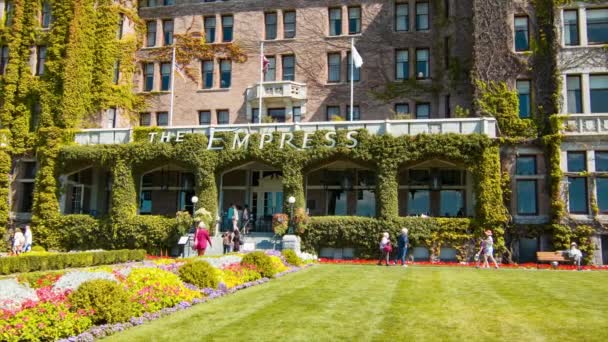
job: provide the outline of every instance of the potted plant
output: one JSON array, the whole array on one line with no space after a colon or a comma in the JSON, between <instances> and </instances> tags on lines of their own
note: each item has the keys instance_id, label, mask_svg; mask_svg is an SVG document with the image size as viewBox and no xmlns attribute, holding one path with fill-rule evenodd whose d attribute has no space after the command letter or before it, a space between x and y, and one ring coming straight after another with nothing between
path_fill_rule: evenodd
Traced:
<instances>
[{"instance_id":1,"label":"potted plant","mask_svg":"<svg viewBox=\"0 0 608 342\"><path fill-rule=\"evenodd\" d=\"M273 230L275 234L281 236L285 234L287 232L289 223L289 218L287 214L279 213L273 215L272 224Z\"/></svg>"}]
</instances>

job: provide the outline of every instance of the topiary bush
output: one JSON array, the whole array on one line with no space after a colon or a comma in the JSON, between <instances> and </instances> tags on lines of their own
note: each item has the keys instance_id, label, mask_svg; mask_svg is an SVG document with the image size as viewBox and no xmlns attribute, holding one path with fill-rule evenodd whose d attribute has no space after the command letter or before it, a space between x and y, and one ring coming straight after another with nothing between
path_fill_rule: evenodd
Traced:
<instances>
[{"instance_id":1,"label":"topiary bush","mask_svg":"<svg viewBox=\"0 0 608 342\"><path fill-rule=\"evenodd\" d=\"M287 263L291 265L298 266L302 265L302 261L297 255L294 250L286 249L281 252Z\"/></svg>"},{"instance_id":2,"label":"topiary bush","mask_svg":"<svg viewBox=\"0 0 608 342\"><path fill-rule=\"evenodd\" d=\"M247 254L242 258L241 264L247 266L245 265L254 266L258 270L260 274L264 277L272 278L276 273L271 257L260 251L256 251Z\"/></svg>"},{"instance_id":3,"label":"topiary bush","mask_svg":"<svg viewBox=\"0 0 608 342\"><path fill-rule=\"evenodd\" d=\"M192 284L201 288L217 288L219 283L219 275L217 270L206 261L193 261L195 262L188 263L179 268L179 275L182 281L186 283Z\"/></svg>"},{"instance_id":4,"label":"topiary bush","mask_svg":"<svg viewBox=\"0 0 608 342\"><path fill-rule=\"evenodd\" d=\"M94 314L92 315L92 319L95 324L125 322L131 317L131 310L129 296L127 292L119 283L108 280L99 279L85 282L75 291L69 295L69 301L73 309L94 310Z\"/></svg>"},{"instance_id":5,"label":"topiary bush","mask_svg":"<svg viewBox=\"0 0 608 342\"><path fill-rule=\"evenodd\" d=\"M44 252L46 251L44 247L40 246L33 246L31 249L32 252Z\"/></svg>"}]
</instances>

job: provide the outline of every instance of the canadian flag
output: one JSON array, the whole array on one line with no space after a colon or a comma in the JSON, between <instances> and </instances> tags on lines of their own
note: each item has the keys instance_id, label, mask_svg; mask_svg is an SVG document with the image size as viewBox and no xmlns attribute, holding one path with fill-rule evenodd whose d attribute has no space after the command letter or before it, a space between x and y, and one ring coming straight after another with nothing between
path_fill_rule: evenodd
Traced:
<instances>
[{"instance_id":1,"label":"canadian flag","mask_svg":"<svg viewBox=\"0 0 608 342\"><path fill-rule=\"evenodd\" d=\"M264 73L266 73L268 71L270 62L266 57L262 55L262 68Z\"/></svg>"}]
</instances>

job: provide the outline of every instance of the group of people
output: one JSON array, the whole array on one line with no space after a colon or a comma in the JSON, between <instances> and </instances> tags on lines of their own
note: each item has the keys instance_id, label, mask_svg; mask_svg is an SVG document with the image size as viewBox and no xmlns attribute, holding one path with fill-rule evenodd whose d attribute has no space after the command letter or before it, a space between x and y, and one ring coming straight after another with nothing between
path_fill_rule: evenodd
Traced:
<instances>
[{"instance_id":1,"label":"group of people","mask_svg":"<svg viewBox=\"0 0 608 342\"><path fill-rule=\"evenodd\" d=\"M249 234L250 225L252 217L249 209L247 204L243 206L245 207L238 206L235 204L231 203L226 213L224 224L225 227L230 227L233 231L242 229L245 234Z\"/></svg>"},{"instance_id":2,"label":"group of people","mask_svg":"<svg viewBox=\"0 0 608 342\"><path fill-rule=\"evenodd\" d=\"M402 228L401 232L397 238L397 249L394 260L394 264L397 265L400 260L402 267L407 267L406 261L407 249L409 243L408 230L407 228ZM390 258L391 254L393 251L393 246L388 232L384 232L381 240L379 245L381 254L381 256L378 262L378 266L385 262L386 266L389 266Z\"/></svg>"},{"instance_id":3,"label":"group of people","mask_svg":"<svg viewBox=\"0 0 608 342\"><path fill-rule=\"evenodd\" d=\"M227 231L222 234L223 248L223 255L231 252L239 252L241 246L243 242L241 237L240 230L237 228L232 231L234 232Z\"/></svg>"},{"instance_id":4,"label":"group of people","mask_svg":"<svg viewBox=\"0 0 608 342\"><path fill-rule=\"evenodd\" d=\"M476 267L490 268L490 260L494 265L497 270L499 266L493 254L494 248L493 234L491 230L484 230L485 237L481 242L479 251L475 255ZM406 258L409 241L407 228L402 228L401 232L397 238L396 251L393 262L396 266L400 262L403 267L407 267ZM389 266L391 254L393 251L393 246L388 232L384 232L379 245L381 258L377 261L379 266L384 262L386 266ZM579 270L582 259L582 253L577 247L576 243L572 241L570 250L561 252L568 255Z\"/></svg>"},{"instance_id":5,"label":"group of people","mask_svg":"<svg viewBox=\"0 0 608 342\"><path fill-rule=\"evenodd\" d=\"M31 251L33 239L32 231L29 225L26 225L22 228L17 228L9 231L8 244L11 255L19 255L23 253Z\"/></svg>"}]
</instances>

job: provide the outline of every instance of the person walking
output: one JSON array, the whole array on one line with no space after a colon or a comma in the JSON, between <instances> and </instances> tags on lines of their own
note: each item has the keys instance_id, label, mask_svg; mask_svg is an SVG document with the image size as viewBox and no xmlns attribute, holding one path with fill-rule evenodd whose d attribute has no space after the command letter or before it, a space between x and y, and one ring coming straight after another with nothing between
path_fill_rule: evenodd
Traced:
<instances>
[{"instance_id":1,"label":"person walking","mask_svg":"<svg viewBox=\"0 0 608 342\"><path fill-rule=\"evenodd\" d=\"M383 261L385 262L386 266L390 266L389 265L390 252L392 251L392 246L389 237L389 233L385 231L379 245L381 256L378 262L378 265L381 265Z\"/></svg>"},{"instance_id":2,"label":"person walking","mask_svg":"<svg viewBox=\"0 0 608 342\"><path fill-rule=\"evenodd\" d=\"M230 253L231 249L231 233L229 232L225 232L222 234L223 248L223 254L225 254Z\"/></svg>"},{"instance_id":3,"label":"person walking","mask_svg":"<svg viewBox=\"0 0 608 342\"><path fill-rule=\"evenodd\" d=\"M234 231L232 239L233 248L233 252L238 252L240 251L241 241L241 237L239 229L238 228Z\"/></svg>"},{"instance_id":4,"label":"person walking","mask_svg":"<svg viewBox=\"0 0 608 342\"><path fill-rule=\"evenodd\" d=\"M494 263L494 267L497 269L499 268L498 264L495 259L493 255L493 244L492 231L490 230L486 230L485 233L486 237L484 247L484 253L483 258L484 262L483 267L485 268L489 268L488 258L489 259Z\"/></svg>"},{"instance_id":5,"label":"person walking","mask_svg":"<svg viewBox=\"0 0 608 342\"><path fill-rule=\"evenodd\" d=\"M197 250L198 256L204 256L207 246L207 242L211 248L212 244L209 234L208 230L207 230L204 222L200 222L197 227L195 235L195 249Z\"/></svg>"},{"instance_id":6,"label":"person walking","mask_svg":"<svg viewBox=\"0 0 608 342\"><path fill-rule=\"evenodd\" d=\"M232 206L232 214L231 218L232 222L232 229L233 231L238 230L239 212L237 207L234 203Z\"/></svg>"},{"instance_id":7,"label":"person walking","mask_svg":"<svg viewBox=\"0 0 608 342\"><path fill-rule=\"evenodd\" d=\"M402 227L401 234L398 236L397 241L397 245L398 249L397 254L396 254L394 262L396 266L397 264L400 259L402 267L407 267L406 260L407 251L407 247L409 243L408 233L408 229L404 227L403 229Z\"/></svg>"},{"instance_id":8,"label":"person walking","mask_svg":"<svg viewBox=\"0 0 608 342\"><path fill-rule=\"evenodd\" d=\"M24 233L25 241L25 245L23 249L23 252L27 252L31 251L33 240L33 238L31 228L28 224L24 228L25 232Z\"/></svg>"},{"instance_id":9,"label":"person walking","mask_svg":"<svg viewBox=\"0 0 608 342\"><path fill-rule=\"evenodd\" d=\"M482 239L480 245L480 249L476 254L474 258L476 263L476 268L479 268L482 262L483 262L485 247L485 239Z\"/></svg>"},{"instance_id":10,"label":"person walking","mask_svg":"<svg viewBox=\"0 0 608 342\"><path fill-rule=\"evenodd\" d=\"M20 228L17 228L14 235L13 246L13 254L18 255L22 253L23 251L23 247L25 246L25 242L26 240Z\"/></svg>"},{"instance_id":11,"label":"person walking","mask_svg":"<svg viewBox=\"0 0 608 342\"><path fill-rule=\"evenodd\" d=\"M243 210L242 213L242 228L244 236L249 234L249 227L250 215L248 205L245 205Z\"/></svg>"}]
</instances>

